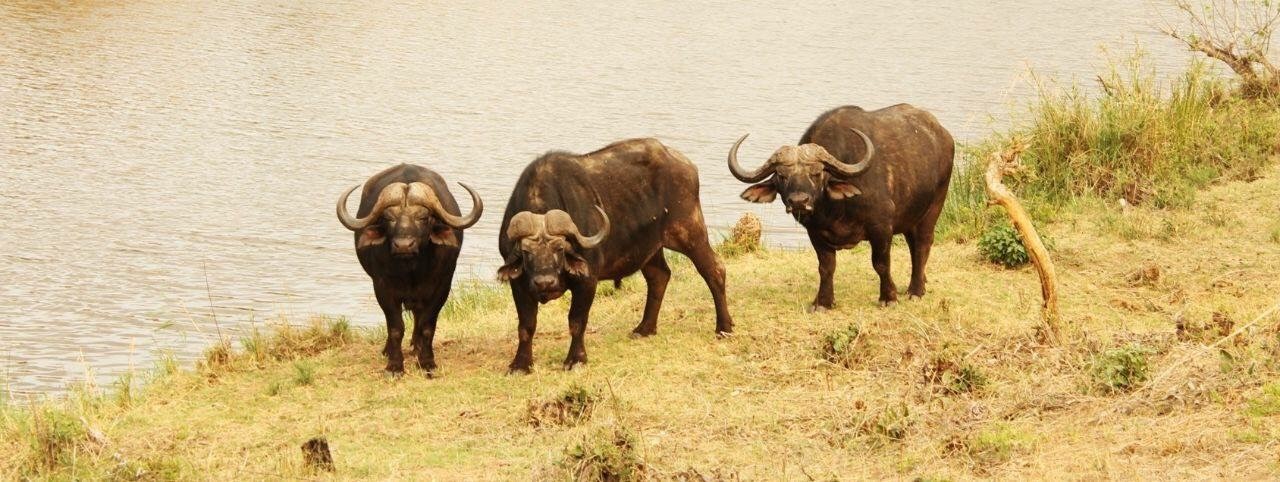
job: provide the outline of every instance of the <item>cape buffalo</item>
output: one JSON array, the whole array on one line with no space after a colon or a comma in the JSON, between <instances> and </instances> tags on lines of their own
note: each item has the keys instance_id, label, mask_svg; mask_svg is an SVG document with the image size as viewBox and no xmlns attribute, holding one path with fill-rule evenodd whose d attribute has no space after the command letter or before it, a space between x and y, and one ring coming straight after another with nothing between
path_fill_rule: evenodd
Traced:
<instances>
[{"instance_id":1,"label":"cape buffalo","mask_svg":"<svg viewBox=\"0 0 1280 482\"><path fill-rule=\"evenodd\" d=\"M554 300L567 290L573 293L568 319L572 339L564 365L566 369L587 361L583 338L596 287L599 280L618 280L640 270L649 289L642 319L632 332L638 338L656 333L658 313L670 275L663 251L664 247L689 256L710 289L716 310L716 333L722 336L731 333L733 325L725 298L725 271L709 243L699 199L699 185L696 167L683 155L654 139L623 140L586 155L552 151L538 158L522 172L508 203L499 235L499 249L505 264L498 270L498 279L509 282L519 319L519 343L510 371L529 373L532 360L532 341L536 328L538 304Z\"/></svg>"},{"instance_id":2,"label":"cape buffalo","mask_svg":"<svg viewBox=\"0 0 1280 482\"><path fill-rule=\"evenodd\" d=\"M431 170L413 165L401 164L374 175L365 182L356 218L349 215L346 206L348 197L359 185L353 187L340 196L337 203L337 215L340 222L353 232L357 256L363 269L372 279L376 298L386 318L387 338L383 352L388 360L386 370L393 374L403 373L402 339L404 332L403 309L412 310L415 328L410 344L418 352L418 365L430 375L436 368L432 344L438 315L448 296L465 229L473 225L483 213L483 202L473 189L460 183L471 196L473 207L469 215L461 218L458 206L441 176Z\"/></svg>"},{"instance_id":3,"label":"cape buffalo","mask_svg":"<svg viewBox=\"0 0 1280 482\"><path fill-rule=\"evenodd\" d=\"M738 140L728 154L730 172L743 183L756 183L742 192L741 198L756 203L770 203L779 193L788 212L805 227L818 258L819 286L811 310L825 310L834 306L832 279L836 264L836 250L850 248L865 239L871 243L873 266L880 279L879 303L884 307L897 301L897 291L890 273L890 248L893 234L904 234L912 257L912 274L908 292L911 298L925 295L925 267L934 237L934 228L946 198L954 157L954 139L931 114L904 103L870 112L855 106L838 107L819 116L802 136L798 145L779 148L764 165L752 172L739 166L736 153L746 135Z\"/></svg>"}]
</instances>

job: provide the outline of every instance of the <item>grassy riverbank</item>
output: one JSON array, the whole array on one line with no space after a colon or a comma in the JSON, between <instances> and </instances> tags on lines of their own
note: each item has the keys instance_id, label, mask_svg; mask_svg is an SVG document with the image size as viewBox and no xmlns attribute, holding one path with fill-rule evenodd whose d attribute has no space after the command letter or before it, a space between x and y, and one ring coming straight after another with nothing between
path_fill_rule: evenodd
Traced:
<instances>
[{"instance_id":1,"label":"grassy riverbank","mask_svg":"<svg viewBox=\"0 0 1280 482\"><path fill-rule=\"evenodd\" d=\"M1280 475L1280 318L1267 312L1280 300L1280 171L1267 167L1254 182L1228 182L1199 193L1194 208L1171 211L1141 206L1128 211L1085 201L1044 228L1055 241L1065 319L1076 331L1063 347L1036 343L1039 295L1034 271L999 269L979 257L974 243L945 242L934 248L927 299L876 308L876 284L865 247L840 254L836 310L816 316L803 312L817 284L813 255L804 251L766 251L727 259L730 297L738 325L737 337L717 341L712 336L714 313L706 289L689 264L679 257L655 338L628 340L644 304L644 282L632 280L597 301L588 333L589 366L569 373L558 368L567 346L564 300L543 307L533 376L507 376L504 369L514 348L514 312L504 290L479 286L456 293L437 336L439 376L429 380L413 367L399 380L381 374L380 337L327 319L211 350L207 361L193 371L162 364L142 390L87 394L29 407L10 401L0 410L0 478L243 479L463 479L615 474L755 479L970 478L1272 478ZM336 472L315 474L302 467L301 443L321 435L332 443ZM893 272L904 283L909 269L901 248Z\"/></svg>"},{"instance_id":2,"label":"grassy riverbank","mask_svg":"<svg viewBox=\"0 0 1280 482\"><path fill-rule=\"evenodd\" d=\"M214 346L196 368L182 369L169 358L149 373L128 376L112 388L81 390L64 399L31 402L0 399L0 479L342 479L411 480L544 479L922 479L1280 478L1280 168L1280 100L1239 94L1237 85L1198 66L1165 89L1135 60L1101 76L1102 94L1045 86L1026 118L1009 131L965 147L930 263L928 297L878 309L876 280L865 245L839 255L835 311L814 315L804 312L816 289L816 263L810 251L724 251L736 337L714 339L714 311L705 286L684 257L669 255L674 273L654 338L628 339L646 300L642 279L601 289L586 335L590 364L569 373L559 368L568 344L565 300L542 307L534 371L530 376L505 375L515 344L515 314L505 287L480 284L455 290L436 334L438 377L429 380L413 365L402 379L383 375L382 332L356 329L341 320L291 320L247 338ZM1005 177L1053 243L1067 341L1055 346L1037 342L1041 294L1034 270L1001 268L980 256L977 240L1003 222L1003 213L986 206L980 174L992 153L1024 144L1020 167ZM335 471L315 472L303 465L301 444L320 435L332 443ZM909 256L899 243L893 271L901 287L908 281Z\"/></svg>"}]
</instances>

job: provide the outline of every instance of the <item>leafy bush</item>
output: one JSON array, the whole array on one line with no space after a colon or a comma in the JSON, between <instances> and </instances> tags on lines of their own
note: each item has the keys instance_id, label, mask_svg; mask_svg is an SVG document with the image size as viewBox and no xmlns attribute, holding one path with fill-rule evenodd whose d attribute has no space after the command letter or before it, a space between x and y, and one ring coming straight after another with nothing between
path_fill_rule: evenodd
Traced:
<instances>
[{"instance_id":1,"label":"leafy bush","mask_svg":"<svg viewBox=\"0 0 1280 482\"><path fill-rule=\"evenodd\" d=\"M1091 373L1097 385L1107 392L1126 392L1132 390L1148 379L1149 373L1149 367L1147 357L1150 351L1140 346L1132 345L1126 347L1109 349L1095 356L1091 365Z\"/></svg>"},{"instance_id":2,"label":"leafy bush","mask_svg":"<svg viewBox=\"0 0 1280 482\"><path fill-rule=\"evenodd\" d=\"M979 253L988 261L1011 268L1022 266L1029 262L1030 258L1019 233L1009 225L997 225L983 234L978 243Z\"/></svg>"}]
</instances>

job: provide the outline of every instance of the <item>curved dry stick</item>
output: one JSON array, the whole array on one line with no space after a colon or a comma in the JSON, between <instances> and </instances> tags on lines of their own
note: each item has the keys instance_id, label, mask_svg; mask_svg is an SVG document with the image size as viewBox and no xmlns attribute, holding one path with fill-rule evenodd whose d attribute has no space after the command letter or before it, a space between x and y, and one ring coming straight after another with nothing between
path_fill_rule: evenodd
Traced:
<instances>
[{"instance_id":1,"label":"curved dry stick","mask_svg":"<svg viewBox=\"0 0 1280 482\"><path fill-rule=\"evenodd\" d=\"M1029 216L1019 201L1002 182L1004 167L1013 162L1021 152L1021 146L1016 146L1007 152L994 154L985 174L985 183L990 205L1000 205L1006 210L1014 226L1021 235L1024 244L1037 270L1040 279L1043 300L1042 318L1047 328L1044 332L1050 343L1057 344L1063 341L1057 299L1057 281L1053 263Z\"/></svg>"}]
</instances>

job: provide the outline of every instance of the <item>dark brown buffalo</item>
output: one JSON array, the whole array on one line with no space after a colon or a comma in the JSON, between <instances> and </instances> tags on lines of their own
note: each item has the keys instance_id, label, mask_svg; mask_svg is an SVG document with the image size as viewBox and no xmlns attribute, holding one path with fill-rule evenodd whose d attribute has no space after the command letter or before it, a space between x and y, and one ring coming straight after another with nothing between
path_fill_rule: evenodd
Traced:
<instances>
[{"instance_id":1,"label":"dark brown buffalo","mask_svg":"<svg viewBox=\"0 0 1280 482\"><path fill-rule=\"evenodd\" d=\"M954 157L954 139L931 114L904 103L870 112L854 106L838 107L819 116L801 138L798 146L782 146L756 171L747 171L738 164L736 153L745 135L735 143L728 156L729 169L741 182L756 183L741 194L744 200L767 204L780 194L788 212L805 227L818 257L819 287L811 309L822 310L833 307L833 277L838 249L851 248L864 239L871 243L873 266L880 278L880 305L896 303L897 291L890 273L890 249L893 234L904 234L912 257L912 274L908 292L912 298L925 295L925 267L934 237L934 228L946 198Z\"/></svg>"},{"instance_id":2,"label":"dark brown buffalo","mask_svg":"<svg viewBox=\"0 0 1280 482\"><path fill-rule=\"evenodd\" d=\"M401 346L404 330L403 309L413 310L415 330L410 344L418 352L418 365L430 375L436 368L433 351L433 340L438 315L448 296L465 229L473 225L483 213L483 202L471 188L462 184L472 198L473 208L468 216L461 218L458 206L441 176L431 170L413 165L401 164L376 174L365 182L357 217L351 217L346 207L348 197L360 184L342 194L337 203L337 216L343 225L353 231L357 256L363 269L372 279L376 298L386 318L387 338L383 351L388 360L386 370L393 374L403 373L403 356Z\"/></svg>"},{"instance_id":3,"label":"dark brown buffalo","mask_svg":"<svg viewBox=\"0 0 1280 482\"><path fill-rule=\"evenodd\" d=\"M670 275L663 248L688 255L711 290L717 314L716 331L720 336L733 331L725 297L725 270L710 246L699 200L699 185L696 167L680 153L653 139L635 139L618 142L584 156L552 151L532 162L522 173L509 200L499 236L499 248L505 264L498 270L499 279L509 282L519 318L519 344L510 368L513 372L530 372L532 359L532 342L536 329L538 305L556 299L567 290L573 292L568 318L572 340L564 365L566 369L587 361L583 338L598 281L618 280L639 270L647 281L648 295L641 322L633 329L633 336L649 336L657 332L657 316Z\"/></svg>"}]
</instances>

